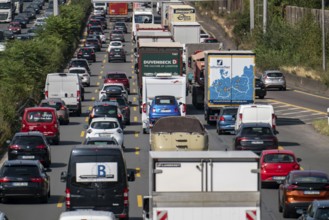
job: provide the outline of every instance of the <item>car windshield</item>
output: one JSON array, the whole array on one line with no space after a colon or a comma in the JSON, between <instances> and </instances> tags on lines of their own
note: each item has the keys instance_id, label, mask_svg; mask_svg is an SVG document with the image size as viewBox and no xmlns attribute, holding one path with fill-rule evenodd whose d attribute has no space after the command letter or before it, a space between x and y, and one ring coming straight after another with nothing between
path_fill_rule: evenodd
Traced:
<instances>
[{"instance_id":1,"label":"car windshield","mask_svg":"<svg viewBox=\"0 0 329 220\"><path fill-rule=\"evenodd\" d=\"M239 109L224 109L223 111L223 115L236 115L237 114L237 110Z\"/></svg>"},{"instance_id":2,"label":"car windshield","mask_svg":"<svg viewBox=\"0 0 329 220\"><path fill-rule=\"evenodd\" d=\"M13 6L11 6L11 2L6 2L8 3L0 3L0 9L9 9Z\"/></svg>"},{"instance_id":3,"label":"car windshield","mask_svg":"<svg viewBox=\"0 0 329 220\"><path fill-rule=\"evenodd\" d=\"M121 31L112 31L112 34L116 34L121 35L124 33Z\"/></svg>"},{"instance_id":4,"label":"car windshield","mask_svg":"<svg viewBox=\"0 0 329 220\"><path fill-rule=\"evenodd\" d=\"M34 146L43 145L45 144L43 138L40 136L34 136L28 135L30 136L16 136L13 141L12 144L17 145L25 145Z\"/></svg>"},{"instance_id":5,"label":"car windshield","mask_svg":"<svg viewBox=\"0 0 329 220\"><path fill-rule=\"evenodd\" d=\"M155 104L158 105L174 105L175 103L175 98L173 97L156 97L155 100Z\"/></svg>"},{"instance_id":6,"label":"car windshield","mask_svg":"<svg viewBox=\"0 0 329 220\"><path fill-rule=\"evenodd\" d=\"M98 106L94 108L94 112L97 114L107 114L111 115L116 114L116 108L118 107L114 106L106 105L108 106Z\"/></svg>"},{"instance_id":7,"label":"car windshield","mask_svg":"<svg viewBox=\"0 0 329 220\"><path fill-rule=\"evenodd\" d=\"M150 23L154 22L152 20L152 15L147 15L143 14L145 15L135 15L134 17L135 23Z\"/></svg>"},{"instance_id":8,"label":"car windshield","mask_svg":"<svg viewBox=\"0 0 329 220\"><path fill-rule=\"evenodd\" d=\"M70 72L68 73L75 73L82 74L86 72L84 69L72 69L68 71Z\"/></svg>"},{"instance_id":9,"label":"car windshield","mask_svg":"<svg viewBox=\"0 0 329 220\"><path fill-rule=\"evenodd\" d=\"M18 166L5 166L3 170L2 176L13 177L38 177L39 175L38 168L35 166L27 166L22 165Z\"/></svg>"},{"instance_id":10,"label":"car windshield","mask_svg":"<svg viewBox=\"0 0 329 220\"><path fill-rule=\"evenodd\" d=\"M127 78L125 74L108 74L107 77L109 79L126 79Z\"/></svg>"},{"instance_id":11,"label":"car windshield","mask_svg":"<svg viewBox=\"0 0 329 220\"><path fill-rule=\"evenodd\" d=\"M292 155L286 154L267 154L266 156L265 154L264 161L266 163L290 163L294 162L294 157Z\"/></svg>"},{"instance_id":12,"label":"car windshield","mask_svg":"<svg viewBox=\"0 0 329 220\"><path fill-rule=\"evenodd\" d=\"M71 65L74 66L83 66L83 67L87 66L86 62L81 60L82 61L78 60L75 60L71 62Z\"/></svg>"},{"instance_id":13,"label":"car windshield","mask_svg":"<svg viewBox=\"0 0 329 220\"><path fill-rule=\"evenodd\" d=\"M96 129L114 129L119 127L117 123L116 122L108 121L101 121L97 122L94 122L91 124L91 128Z\"/></svg>"},{"instance_id":14,"label":"car windshield","mask_svg":"<svg viewBox=\"0 0 329 220\"><path fill-rule=\"evenodd\" d=\"M51 107L57 109L55 110L60 110L61 106L62 108L62 103L58 102L50 102L52 101L49 102L41 103L41 107Z\"/></svg>"},{"instance_id":15,"label":"car windshield","mask_svg":"<svg viewBox=\"0 0 329 220\"><path fill-rule=\"evenodd\" d=\"M96 140L98 141L94 140L96 141L91 140L93 141L88 141L87 144L90 145L105 145L103 144L110 145L117 145L118 143L114 140L101 140L103 141Z\"/></svg>"},{"instance_id":16,"label":"car windshield","mask_svg":"<svg viewBox=\"0 0 329 220\"><path fill-rule=\"evenodd\" d=\"M267 73L267 76L270 77L281 77L284 75L280 72L270 72L272 73Z\"/></svg>"},{"instance_id":17,"label":"car windshield","mask_svg":"<svg viewBox=\"0 0 329 220\"><path fill-rule=\"evenodd\" d=\"M126 104L125 100L121 97L107 97L106 99L108 100L104 100L102 101L107 101L116 102L120 105L118 106L125 106Z\"/></svg>"},{"instance_id":18,"label":"car windshield","mask_svg":"<svg viewBox=\"0 0 329 220\"><path fill-rule=\"evenodd\" d=\"M114 46L121 46L123 44L120 42L112 42L111 45Z\"/></svg>"},{"instance_id":19,"label":"car windshield","mask_svg":"<svg viewBox=\"0 0 329 220\"><path fill-rule=\"evenodd\" d=\"M315 219L320 220L328 220L329 218L329 207L324 207L326 208L319 208L316 212Z\"/></svg>"},{"instance_id":20,"label":"car windshield","mask_svg":"<svg viewBox=\"0 0 329 220\"><path fill-rule=\"evenodd\" d=\"M268 127L244 127L242 130L242 135L253 136L272 135L272 132L270 128Z\"/></svg>"},{"instance_id":21,"label":"car windshield","mask_svg":"<svg viewBox=\"0 0 329 220\"><path fill-rule=\"evenodd\" d=\"M318 175L310 176L310 174L309 173L306 173L302 174L293 174L292 177L292 182L305 183L328 183L328 180L326 176Z\"/></svg>"},{"instance_id":22,"label":"car windshield","mask_svg":"<svg viewBox=\"0 0 329 220\"><path fill-rule=\"evenodd\" d=\"M50 122L54 119L53 118L52 112L48 111L31 111L27 113L27 117L26 118L28 122Z\"/></svg>"},{"instance_id":23,"label":"car windshield","mask_svg":"<svg viewBox=\"0 0 329 220\"><path fill-rule=\"evenodd\" d=\"M123 88L120 86L112 85L108 85L110 86L105 86L103 90L106 90L104 91L114 89L118 90L122 90Z\"/></svg>"}]
</instances>

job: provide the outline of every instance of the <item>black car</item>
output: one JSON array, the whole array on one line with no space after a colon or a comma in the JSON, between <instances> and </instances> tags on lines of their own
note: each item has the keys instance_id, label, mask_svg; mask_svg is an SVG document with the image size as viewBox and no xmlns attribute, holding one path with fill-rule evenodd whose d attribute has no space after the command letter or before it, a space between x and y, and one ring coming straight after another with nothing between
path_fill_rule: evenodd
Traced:
<instances>
[{"instance_id":1,"label":"black car","mask_svg":"<svg viewBox=\"0 0 329 220\"><path fill-rule=\"evenodd\" d=\"M123 31L119 30L113 30L110 34L110 41L118 41L125 42L124 34Z\"/></svg>"},{"instance_id":2,"label":"black car","mask_svg":"<svg viewBox=\"0 0 329 220\"><path fill-rule=\"evenodd\" d=\"M90 112L88 121L89 125L93 118L102 117L112 117L117 118L120 123L120 124L122 128L122 117L123 117L120 109L118 103L112 102L107 102L103 101L105 102L95 102L93 107L91 111Z\"/></svg>"},{"instance_id":3,"label":"black car","mask_svg":"<svg viewBox=\"0 0 329 220\"><path fill-rule=\"evenodd\" d=\"M24 11L26 12L19 13L16 17L19 16L26 17L30 18L29 19L30 22L31 20L36 18L34 13L33 13L30 11Z\"/></svg>"},{"instance_id":4,"label":"black car","mask_svg":"<svg viewBox=\"0 0 329 220\"><path fill-rule=\"evenodd\" d=\"M82 47L84 48L80 48L77 54L78 59L79 58L82 58L93 61L94 62L96 62L96 57L94 49L90 47Z\"/></svg>"},{"instance_id":5,"label":"black car","mask_svg":"<svg viewBox=\"0 0 329 220\"><path fill-rule=\"evenodd\" d=\"M122 92L121 90L116 93L118 94L113 94L112 91L106 91L106 96L103 96L100 101L105 102L103 101L113 102L117 102L122 113L124 117L124 121L125 125L130 125L131 121L130 120L130 108L131 102L129 102L123 95L122 97Z\"/></svg>"},{"instance_id":6,"label":"black car","mask_svg":"<svg viewBox=\"0 0 329 220\"><path fill-rule=\"evenodd\" d=\"M15 39L15 36L13 32L9 30L1 30L1 31L3 34L4 39L7 40L11 40Z\"/></svg>"},{"instance_id":7,"label":"black car","mask_svg":"<svg viewBox=\"0 0 329 220\"><path fill-rule=\"evenodd\" d=\"M269 123L243 123L237 132L233 145L233 150L250 150L255 152L256 153L261 153L262 150L273 149L278 149L278 140L274 131Z\"/></svg>"},{"instance_id":8,"label":"black car","mask_svg":"<svg viewBox=\"0 0 329 220\"><path fill-rule=\"evenodd\" d=\"M118 145L118 144L117 140L113 137L88 137L90 138L86 138L83 144L84 145Z\"/></svg>"},{"instance_id":9,"label":"black car","mask_svg":"<svg viewBox=\"0 0 329 220\"><path fill-rule=\"evenodd\" d=\"M126 24L123 22L117 22L114 24L114 28L112 29L117 30L119 30L125 32L123 33L127 33L127 29L128 31Z\"/></svg>"},{"instance_id":10,"label":"black car","mask_svg":"<svg viewBox=\"0 0 329 220\"><path fill-rule=\"evenodd\" d=\"M98 15L91 15L90 19L96 19L101 21L103 29L107 29L107 22L105 18L105 17Z\"/></svg>"},{"instance_id":11,"label":"black car","mask_svg":"<svg viewBox=\"0 0 329 220\"><path fill-rule=\"evenodd\" d=\"M112 48L108 54L108 62L115 61L127 62L126 61L126 54L123 48Z\"/></svg>"},{"instance_id":12,"label":"black car","mask_svg":"<svg viewBox=\"0 0 329 220\"><path fill-rule=\"evenodd\" d=\"M101 46L100 48L99 40L95 38L87 38L85 42L85 47L90 47L94 49L96 51L101 51Z\"/></svg>"},{"instance_id":13,"label":"black car","mask_svg":"<svg viewBox=\"0 0 329 220\"><path fill-rule=\"evenodd\" d=\"M91 72L88 61L86 59L82 58L75 58L71 59L71 60L69 64L69 68L74 67L82 67L86 68L90 75L91 75Z\"/></svg>"},{"instance_id":14,"label":"black car","mask_svg":"<svg viewBox=\"0 0 329 220\"><path fill-rule=\"evenodd\" d=\"M6 141L9 143L8 152L8 160L14 160L18 159L27 160L39 160L45 167L49 167L51 163L51 154L50 147L43 133L39 132L17 132L11 141Z\"/></svg>"},{"instance_id":15,"label":"black car","mask_svg":"<svg viewBox=\"0 0 329 220\"><path fill-rule=\"evenodd\" d=\"M28 20L25 19L25 18L18 16L16 16L13 20L13 22L19 22L22 28L27 28Z\"/></svg>"},{"instance_id":16,"label":"black car","mask_svg":"<svg viewBox=\"0 0 329 220\"><path fill-rule=\"evenodd\" d=\"M0 196L4 204L10 198L19 198L23 197L38 198L40 199L42 203L47 203L50 196L50 178L47 174L42 164L37 160L9 160L5 161L0 171Z\"/></svg>"},{"instance_id":17,"label":"black car","mask_svg":"<svg viewBox=\"0 0 329 220\"><path fill-rule=\"evenodd\" d=\"M260 97L258 98L262 99L266 96L267 92L267 91L264 84L261 80L262 79L256 78L255 81L255 96Z\"/></svg>"},{"instance_id":18,"label":"black car","mask_svg":"<svg viewBox=\"0 0 329 220\"><path fill-rule=\"evenodd\" d=\"M89 26L88 29L88 34L92 34L92 33L96 32L104 34L104 32L102 28L102 26Z\"/></svg>"},{"instance_id":19,"label":"black car","mask_svg":"<svg viewBox=\"0 0 329 220\"><path fill-rule=\"evenodd\" d=\"M24 8L26 9L22 12L26 12L30 14L30 16L29 17L33 19L37 18L36 17L36 13L34 9L32 8Z\"/></svg>"},{"instance_id":20,"label":"black car","mask_svg":"<svg viewBox=\"0 0 329 220\"><path fill-rule=\"evenodd\" d=\"M15 36L15 39L20 40L29 40L33 38L33 36L28 33L24 33L26 34L19 34Z\"/></svg>"},{"instance_id":21,"label":"black car","mask_svg":"<svg viewBox=\"0 0 329 220\"><path fill-rule=\"evenodd\" d=\"M34 4L30 4L27 8L32 8L36 14L40 14L40 10L38 5Z\"/></svg>"}]
</instances>

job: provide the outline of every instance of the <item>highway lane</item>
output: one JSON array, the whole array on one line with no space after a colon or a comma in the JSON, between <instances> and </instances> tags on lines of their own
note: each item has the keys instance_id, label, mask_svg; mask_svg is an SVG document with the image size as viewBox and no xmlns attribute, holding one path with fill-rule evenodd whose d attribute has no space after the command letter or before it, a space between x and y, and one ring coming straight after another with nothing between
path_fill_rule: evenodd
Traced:
<instances>
[{"instance_id":1,"label":"highway lane","mask_svg":"<svg viewBox=\"0 0 329 220\"><path fill-rule=\"evenodd\" d=\"M126 39L125 48L128 53L127 57L128 63L107 63L106 53L104 52L106 48L103 45L103 51L97 54L97 63L91 64L92 74L92 86L86 89L86 100L83 104L83 111L84 113L82 117L71 117L71 123L67 126L61 126L61 145L57 146L51 146L52 150L52 158L53 164L49 173L51 177L51 198L49 204L39 204L29 200L13 201L8 204L0 204L0 210L6 212L10 219L14 219L18 220L23 219L58 219L59 213L65 210L64 196L65 184L60 182L60 172L66 170L70 150L72 149L73 145L80 144L84 139L83 135L86 116L88 108L92 106L93 100L98 98L98 90L102 83L102 77L108 71L124 71L134 78L130 80L132 89L137 89L136 76L132 73L133 65L131 62L131 47L130 36L127 34ZM126 144L125 156L128 168L136 170L136 181L130 184L129 203L130 201L130 215L131 219L141 219L142 208L141 207L141 196L147 194L148 186L148 171L147 167L149 146L148 141L148 135L142 134L141 130L140 115L138 109L136 95L134 91L129 100L133 102L131 109L131 117L132 125L126 127L125 132L125 146ZM297 156L303 158L302 165L304 169L320 169L329 172L326 166L328 151L327 145L329 138L317 134L310 125L297 123L293 121L289 124L278 125L278 129L280 133L278 136L281 146L287 149L291 149L295 152ZM278 213L277 200L277 189L262 189L262 219L283 219L281 214ZM231 149L233 135L224 135L218 136L214 127L206 125L210 134L210 150L220 150ZM201 110L196 110L189 104L188 109L188 115L195 115L205 124ZM274 91L276 96L271 99L283 100L288 93L284 94ZM291 99L298 99L293 94ZM267 97L272 97L271 91ZM190 96L187 101L191 103ZM303 97L299 97L303 103Z\"/></svg>"}]
</instances>

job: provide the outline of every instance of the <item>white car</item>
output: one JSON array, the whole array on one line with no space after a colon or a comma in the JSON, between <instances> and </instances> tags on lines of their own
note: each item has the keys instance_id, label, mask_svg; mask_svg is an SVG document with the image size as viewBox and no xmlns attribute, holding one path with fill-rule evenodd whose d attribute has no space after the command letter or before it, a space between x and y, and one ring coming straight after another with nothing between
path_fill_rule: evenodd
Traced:
<instances>
[{"instance_id":1,"label":"white car","mask_svg":"<svg viewBox=\"0 0 329 220\"><path fill-rule=\"evenodd\" d=\"M42 26L46 24L46 17L39 17L37 18L36 18L35 22L35 26Z\"/></svg>"},{"instance_id":2,"label":"white car","mask_svg":"<svg viewBox=\"0 0 329 220\"><path fill-rule=\"evenodd\" d=\"M98 15L103 16L105 15L105 11L104 8L101 7L98 7L94 8L94 12L93 10L94 15Z\"/></svg>"},{"instance_id":3,"label":"white car","mask_svg":"<svg viewBox=\"0 0 329 220\"><path fill-rule=\"evenodd\" d=\"M107 90L114 88L112 89L117 89L117 88L122 90L122 94L128 101L128 93L123 84L121 83L105 83L102 88L99 92L99 101L102 97L102 96L106 95L106 91L109 91Z\"/></svg>"},{"instance_id":4,"label":"white car","mask_svg":"<svg viewBox=\"0 0 329 220\"><path fill-rule=\"evenodd\" d=\"M110 53L111 49L116 48L123 48L124 45L123 44L121 41L111 41L108 47L107 52Z\"/></svg>"},{"instance_id":5,"label":"white car","mask_svg":"<svg viewBox=\"0 0 329 220\"><path fill-rule=\"evenodd\" d=\"M119 122L117 118L107 117L102 117L100 118L93 118L90 124L87 129L85 138L98 137L114 137L117 141L120 146L124 147L123 142L123 131L120 127L120 126Z\"/></svg>"},{"instance_id":6,"label":"white car","mask_svg":"<svg viewBox=\"0 0 329 220\"><path fill-rule=\"evenodd\" d=\"M90 86L90 76L87 70L83 67L72 67L69 69L69 73L74 73L79 75L80 76L81 82L83 85Z\"/></svg>"}]
</instances>

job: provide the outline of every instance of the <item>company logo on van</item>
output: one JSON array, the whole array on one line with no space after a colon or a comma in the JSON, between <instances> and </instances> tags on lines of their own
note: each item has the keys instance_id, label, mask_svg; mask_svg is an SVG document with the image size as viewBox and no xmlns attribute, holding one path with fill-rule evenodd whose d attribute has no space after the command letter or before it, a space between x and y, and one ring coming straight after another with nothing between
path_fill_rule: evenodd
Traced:
<instances>
[{"instance_id":1,"label":"company logo on van","mask_svg":"<svg viewBox=\"0 0 329 220\"><path fill-rule=\"evenodd\" d=\"M77 163L76 166L76 182L114 182L118 181L118 168L117 163L109 163L103 162L105 163Z\"/></svg>"},{"instance_id":2,"label":"company logo on van","mask_svg":"<svg viewBox=\"0 0 329 220\"><path fill-rule=\"evenodd\" d=\"M193 17L182 14L180 14L177 18L178 20L183 21L190 21L193 19L191 18Z\"/></svg>"}]
</instances>

